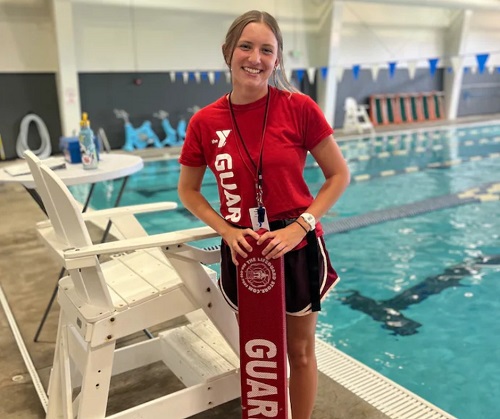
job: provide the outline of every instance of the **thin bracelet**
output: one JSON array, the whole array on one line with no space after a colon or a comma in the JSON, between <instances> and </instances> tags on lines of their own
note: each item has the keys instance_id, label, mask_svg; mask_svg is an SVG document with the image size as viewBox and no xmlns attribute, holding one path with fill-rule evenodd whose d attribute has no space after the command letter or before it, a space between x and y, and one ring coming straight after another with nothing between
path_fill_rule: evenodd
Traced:
<instances>
[{"instance_id":1,"label":"thin bracelet","mask_svg":"<svg viewBox=\"0 0 500 419\"><path fill-rule=\"evenodd\" d=\"M297 221L297 219L293 221L295 222L293 223L297 223L305 232L307 234L308 232L304 226Z\"/></svg>"}]
</instances>

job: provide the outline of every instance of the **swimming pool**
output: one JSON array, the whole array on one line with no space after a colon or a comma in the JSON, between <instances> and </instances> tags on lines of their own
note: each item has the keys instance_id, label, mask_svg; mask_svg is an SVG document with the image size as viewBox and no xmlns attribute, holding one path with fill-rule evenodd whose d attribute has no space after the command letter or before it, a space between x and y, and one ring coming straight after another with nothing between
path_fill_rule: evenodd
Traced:
<instances>
[{"instance_id":1,"label":"swimming pool","mask_svg":"<svg viewBox=\"0 0 500 419\"><path fill-rule=\"evenodd\" d=\"M323 305L318 327L318 336L445 410L462 419L495 418L500 416L496 399L500 391L500 356L498 316L500 312L500 200L500 124L400 133L374 139L361 138L340 143L351 169L353 180L343 197L322 221L328 233L325 238L332 260L342 279ZM170 200L179 202L176 191L178 164L174 161L148 162L142 172L130 178L122 205ZM149 234L202 225L181 208L168 214L142 216L141 221ZM96 188L91 205L97 209L112 206L120 183L104 182ZM317 192L322 180L320 171L311 160L305 174L312 191ZM209 173L203 190L215 207L218 203L215 179ZM88 186L71 188L77 198L85 197Z\"/></svg>"}]
</instances>

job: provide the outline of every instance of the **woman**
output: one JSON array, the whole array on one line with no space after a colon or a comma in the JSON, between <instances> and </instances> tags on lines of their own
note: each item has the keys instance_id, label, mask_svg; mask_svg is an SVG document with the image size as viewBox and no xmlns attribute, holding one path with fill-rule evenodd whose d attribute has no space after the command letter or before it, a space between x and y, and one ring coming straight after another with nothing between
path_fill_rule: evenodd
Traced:
<instances>
[{"instance_id":1,"label":"woman","mask_svg":"<svg viewBox=\"0 0 500 419\"><path fill-rule=\"evenodd\" d=\"M317 368L315 354L315 331L320 301L339 279L331 265L322 238L323 231L318 221L335 203L349 183L349 172L345 161L333 138L333 131L317 105L307 96L296 91L286 79L283 63L283 39L276 20L266 12L249 11L236 19L228 30L222 52L232 76L232 91L192 116L180 158L181 168L178 188L180 199L188 210L222 236L220 288L232 308L237 312L236 276L237 254L244 258L252 250L244 236L253 236L259 245L270 239L262 254L269 259L284 256L287 321L287 344L290 369L289 389L293 419L307 419L311 417L317 390ZM312 196L302 175L308 151L312 154L324 174L325 180L316 197ZM207 166L212 170L217 180L221 205L218 215L201 193L202 182ZM259 235L257 231L262 227L272 230ZM269 85L270 77L275 87Z\"/></svg>"}]
</instances>

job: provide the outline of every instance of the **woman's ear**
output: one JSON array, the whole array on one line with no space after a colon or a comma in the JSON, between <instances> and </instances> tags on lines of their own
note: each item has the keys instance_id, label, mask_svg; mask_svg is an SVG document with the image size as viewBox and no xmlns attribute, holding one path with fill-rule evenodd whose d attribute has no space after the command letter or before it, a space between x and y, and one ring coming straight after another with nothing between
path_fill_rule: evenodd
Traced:
<instances>
[{"instance_id":1,"label":"woman's ear","mask_svg":"<svg viewBox=\"0 0 500 419\"><path fill-rule=\"evenodd\" d=\"M224 43L221 47L223 57L226 64L230 69L230 61L227 56L226 53L226 46Z\"/></svg>"}]
</instances>

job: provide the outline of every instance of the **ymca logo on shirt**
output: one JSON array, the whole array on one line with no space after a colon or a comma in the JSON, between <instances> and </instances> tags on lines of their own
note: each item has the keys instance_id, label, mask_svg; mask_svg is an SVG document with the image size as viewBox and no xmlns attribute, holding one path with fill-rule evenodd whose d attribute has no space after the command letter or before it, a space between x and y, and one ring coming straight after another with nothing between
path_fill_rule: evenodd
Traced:
<instances>
[{"instance_id":1,"label":"ymca logo on shirt","mask_svg":"<svg viewBox=\"0 0 500 419\"><path fill-rule=\"evenodd\" d=\"M222 130L220 131L216 131L216 136L217 134L218 139L212 139L212 144L218 144L217 146L218 148L222 148L226 143L227 138L231 131L232 130Z\"/></svg>"}]
</instances>

